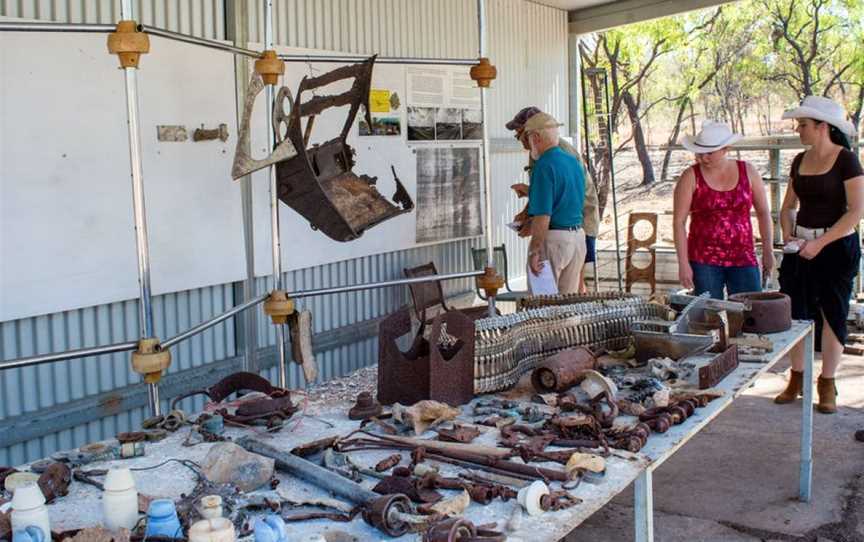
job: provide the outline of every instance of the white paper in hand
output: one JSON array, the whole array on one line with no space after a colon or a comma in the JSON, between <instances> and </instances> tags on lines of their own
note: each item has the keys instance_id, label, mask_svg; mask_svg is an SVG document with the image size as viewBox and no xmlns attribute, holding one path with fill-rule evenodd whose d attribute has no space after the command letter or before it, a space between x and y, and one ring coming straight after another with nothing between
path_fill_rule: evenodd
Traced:
<instances>
[{"instance_id":1,"label":"white paper in hand","mask_svg":"<svg viewBox=\"0 0 864 542\"><path fill-rule=\"evenodd\" d=\"M554 295L559 293L558 288L552 271L550 262L544 259L541 263L542 267L538 276L529 270L528 275L528 281L530 290L533 295Z\"/></svg>"}]
</instances>

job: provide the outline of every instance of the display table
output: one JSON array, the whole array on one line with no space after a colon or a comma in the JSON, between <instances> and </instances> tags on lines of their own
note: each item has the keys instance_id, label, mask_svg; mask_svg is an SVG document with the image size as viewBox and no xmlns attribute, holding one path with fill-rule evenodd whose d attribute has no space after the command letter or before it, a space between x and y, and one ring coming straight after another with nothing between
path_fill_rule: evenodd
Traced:
<instances>
[{"instance_id":1,"label":"display table","mask_svg":"<svg viewBox=\"0 0 864 542\"><path fill-rule=\"evenodd\" d=\"M561 539L635 481L635 539L640 542L653 540L652 472L726 408L761 375L784 357L795 344L804 341L806 355L801 440L800 499L805 502L810 500L812 464L812 375L813 355L812 326L810 322L794 321L791 330L769 336L775 347L766 362L743 362L718 385L727 394L698 409L685 421L662 434L652 433L645 447L637 454L615 449L608 458L606 475L599 483L591 484L584 482L570 492L583 501L572 508L531 517L523 514L517 528L509 532L509 540L554 542ZM345 417L350 404L320 401L307 404L305 416L295 415L281 432L266 434L259 430L228 428L225 435L234 440L251 435L271 445L287 451L299 445L333 435L347 435L358 428L358 423ZM53 530L60 531L98 525L101 521L101 492L92 486L73 481L69 494L49 506ZM147 467L157 465L171 458L202 462L213 443L202 443L190 447L182 445L190 430L184 427L160 442L147 445L147 456L133 459L89 464L86 469L108 468L112 466ZM189 469L175 462L170 462L157 469L134 472L138 492L153 497L177 499L194 488L196 478ZM362 541L391 539L366 524L359 516L350 522L336 522L329 520L312 520L289 524L290 540L302 540L305 535L340 531ZM473 502L463 515L476 525L496 523L503 530L518 504L495 500L484 507ZM277 471L281 482L276 490L265 490L260 494L294 501L325 497L324 491ZM352 461L370 467L394 451L376 451L351 452ZM500 433L494 428L483 428L484 432L473 443L494 446ZM530 400L531 391L524 386L502 394L508 399ZM453 476L462 469L440 463L441 474ZM421 540L421 535L408 534L393 540ZM370 489L378 481L368 477L361 483ZM463 416L467 422L468 408L462 407ZM536 465L560 468L556 463ZM445 498L456 494L444 490Z\"/></svg>"}]
</instances>

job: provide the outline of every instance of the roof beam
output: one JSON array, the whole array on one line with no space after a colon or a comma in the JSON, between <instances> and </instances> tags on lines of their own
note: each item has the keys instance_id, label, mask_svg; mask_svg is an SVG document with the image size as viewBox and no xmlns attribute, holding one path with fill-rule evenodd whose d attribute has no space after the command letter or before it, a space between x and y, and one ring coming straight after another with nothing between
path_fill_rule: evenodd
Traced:
<instances>
[{"instance_id":1,"label":"roof beam","mask_svg":"<svg viewBox=\"0 0 864 542\"><path fill-rule=\"evenodd\" d=\"M669 16L731 2L736 0L620 0L609 3L582 9L570 11L568 15L569 25L569 34L585 34L652 19Z\"/></svg>"}]
</instances>

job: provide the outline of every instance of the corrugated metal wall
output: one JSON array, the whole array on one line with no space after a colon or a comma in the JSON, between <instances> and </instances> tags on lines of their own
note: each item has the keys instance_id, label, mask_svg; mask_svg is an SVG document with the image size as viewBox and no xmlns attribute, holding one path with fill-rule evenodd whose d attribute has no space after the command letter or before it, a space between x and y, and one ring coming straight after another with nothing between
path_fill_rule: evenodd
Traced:
<instances>
[{"instance_id":1,"label":"corrugated metal wall","mask_svg":"<svg viewBox=\"0 0 864 542\"><path fill-rule=\"evenodd\" d=\"M144 24L210 39L225 39L225 0L133 0L133 8L139 21ZM108 24L116 23L120 14L120 0L0 0L0 16L16 17L48 21L75 23Z\"/></svg>"},{"instance_id":2,"label":"corrugated metal wall","mask_svg":"<svg viewBox=\"0 0 864 542\"><path fill-rule=\"evenodd\" d=\"M275 2L276 35L278 44L349 52L426 57L471 57L477 54L476 5L475 0L285 0ZM521 0L489 0L490 55L500 74L489 94L490 137L511 138L503 124L523 106L536 105L567 121L567 13ZM138 376L130 371L126 353L0 372L0 423L20 416L37 417L49 409L139 382ZM124 301L107 305L0 323L0 359L134 340L138 337L137 301ZM307 289L392 279L401 276L403 268L434 261L442 273L471 269L470 246L483 246L482 238L441 244L382 254L285 273L286 288ZM299 302L314 312L316 334L341 329L384 315L409 302L407 288L392 288L306 299ZM16 464L137 427L146 414L142 407L0 449L0 464ZM234 285L228 284L160 296L154 299L156 330L160 337L169 337L235 305ZM224 39L224 0L138 0L137 5L143 23L209 38ZM512 276L523 275L525 243L502 225L522 207L507 187L519 180L527 156L516 148L495 152L492 157L494 242L507 242ZM114 23L119 13L119 0L0 0L0 15L67 22ZM226 322L175 348L171 373L240 355L233 323ZM368 336L317 355L323 378L333 378L377 361L377 339ZM275 330L259 317L258 347L275 344ZM250 40L260 40L263 17L258 1L250 20ZM472 281L464 280L447 284L448 295L471 291ZM303 382L294 363L288 376L293 386ZM260 293L267 292L269 279L257 280ZM200 400L184 402L183 408L200 408Z\"/></svg>"}]
</instances>

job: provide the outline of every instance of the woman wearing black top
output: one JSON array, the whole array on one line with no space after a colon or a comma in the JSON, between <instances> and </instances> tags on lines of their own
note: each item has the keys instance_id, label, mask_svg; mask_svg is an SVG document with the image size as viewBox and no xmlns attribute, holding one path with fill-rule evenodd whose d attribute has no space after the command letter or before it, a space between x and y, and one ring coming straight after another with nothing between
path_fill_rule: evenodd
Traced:
<instances>
[{"instance_id":1,"label":"woman wearing black top","mask_svg":"<svg viewBox=\"0 0 864 542\"><path fill-rule=\"evenodd\" d=\"M821 341L822 369L817 386L819 401L817 408L822 413L836 413L835 372L843 352L850 298L861 255L860 239L855 229L864 214L864 173L856 155L850 151L846 134L852 134L855 128L847 121L843 107L828 98L808 96L798 108L784 113L783 118L795 118L801 142L811 147L794 158L786 194L780 213L785 249L779 277L781 291L791 296L793 318L814 320L816 324L815 344L818 350ZM802 393L804 346L799 344L792 351L792 373L787 389L775 398L776 403L791 403Z\"/></svg>"}]
</instances>

